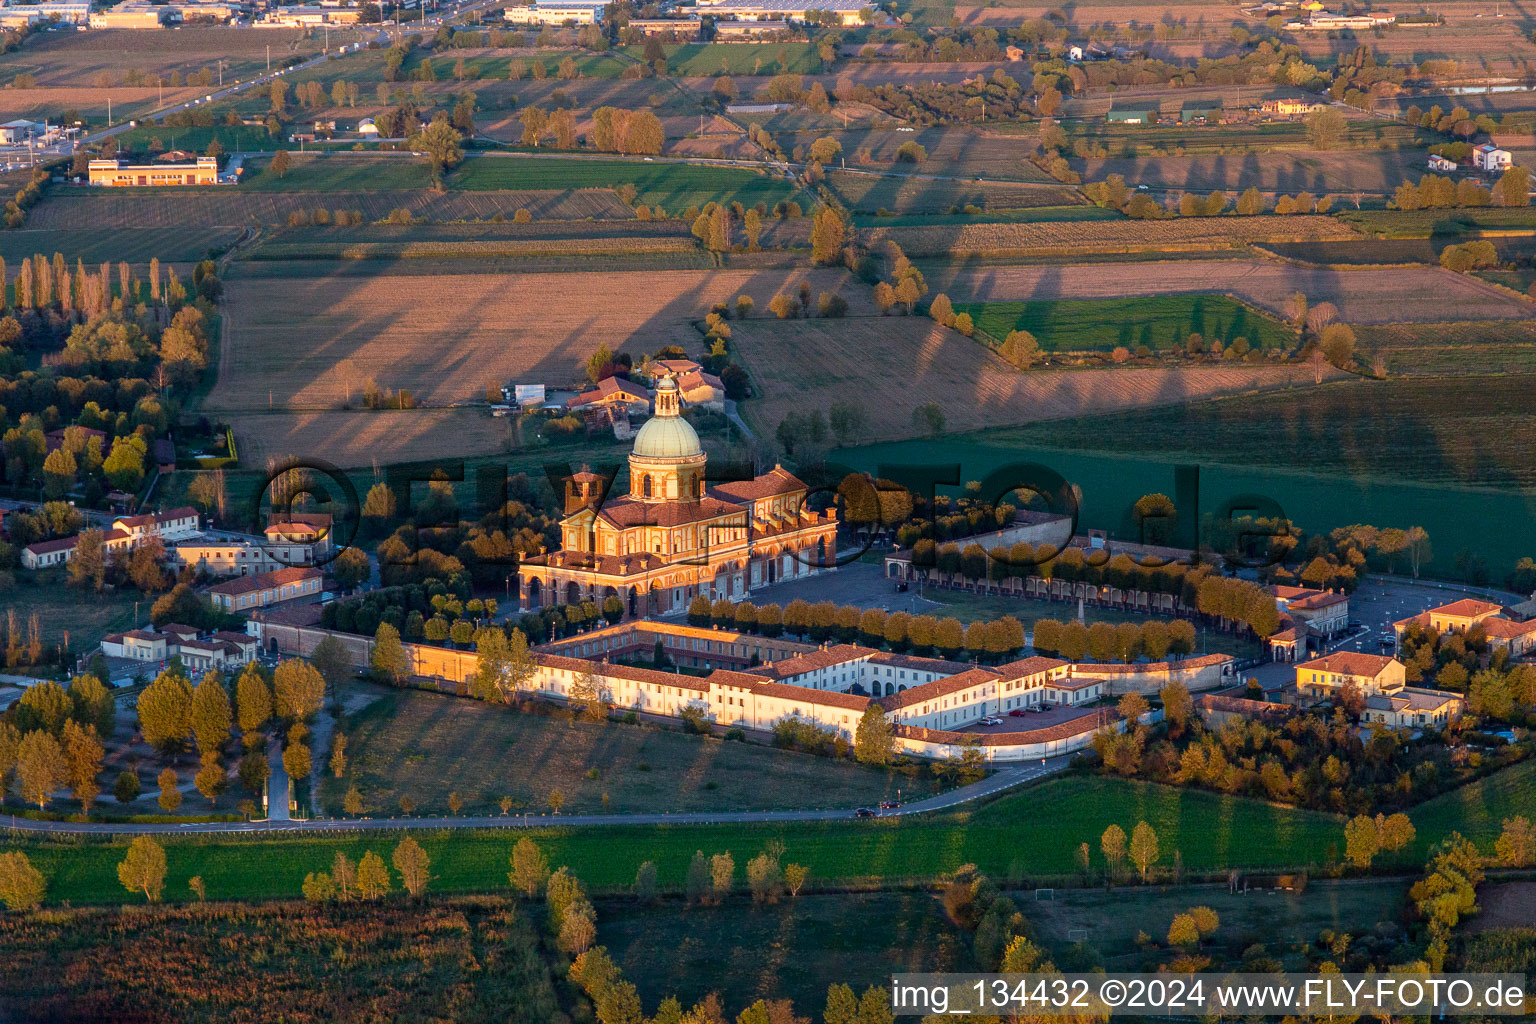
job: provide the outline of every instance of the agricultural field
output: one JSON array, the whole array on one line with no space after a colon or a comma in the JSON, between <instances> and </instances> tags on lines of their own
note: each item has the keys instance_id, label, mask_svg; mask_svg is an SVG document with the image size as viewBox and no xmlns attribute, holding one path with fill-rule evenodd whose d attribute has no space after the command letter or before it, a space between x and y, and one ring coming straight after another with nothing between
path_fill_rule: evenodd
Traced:
<instances>
[{"instance_id":1,"label":"agricultural field","mask_svg":"<svg viewBox=\"0 0 1536 1024\"><path fill-rule=\"evenodd\" d=\"M662 208L674 213L712 201L721 203L740 202L746 207L764 203L771 208L778 201L800 199L804 205L809 203L794 184L743 168L675 163L551 157L484 156L468 160L452 176L449 183L452 190L467 192L502 190L612 189L626 183L636 186L636 204Z\"/></svg>"},{"instance_id":2,"label":"agricultural field","mask_svg":"<svg viewBox=\"0 0 1536 1024\"><path fill-rule=\"evenodd\" d=\"M1018 181L1054 186L1060 184L1026 159L1029 149L1016 135L964 126L926 126L903 132L891 127L859 129L844 128L836 116L827 115L826 127L808 130L780 130L769 120L775 139L788 151L810 146L818 138L830 137L842 146L842 158L848 167L891 171L895 173L960 178L982 178L989 182ZM922 146L926 156L914 164L898 158L897 150L910 141Z\"/></svg>"},{"instance_id":3,"label":"agricultural field","mask_svg":"<svg viewBox=\"0 0 1536 1024\"><path fill-rule=\"evenodd\" d=\"M825 758L651 727L570 721L569 717L526 714L502 706L420 691L386 691L371 684L357 684L376 699L344 720L349 766L343 779L326 776L320 792L323 807L340 808L348 786L357 785L373 815L394 814L400 797L409 794L422 814L447 814L449 792L458 792L468 815L495 815L504 796L525 813L545 814L552 789L564 795L564 814L840 808L894 799L899 785L908 800L929 795L931 782Z\"/></svg>"},{"instance_id":4,"label":"agricultural field","mask_svg":"<svg viewBox=\"0 0 1536 1024\"><path fill-rule=\"evenodd\" d=\"M1381 196L1389 194L1404 181L1418 181L1424 174L1425 150L1373 149L1344 149L1328 151L1286 152L1250 152L1238 150L1219 155L1152 155L1068 160L1085 181L1100 181L1117 174L1129 184L1159 189L1179 189L1206 192L1219 189L1234 195L1251 186L1270 193L1344 194L1333 202L1338 208L1354 194Z\"/></svg>"},{"instance_id":5,"label":"agricultural field","mask_svg":"<svg viewBox=\"0 0 1536 1024\"><path fill-rule=\"evenodd\" d=\"M1069 222L1117 220L1122 217L1117 211L1090 205L1064 205L993 211L970 214L960 213L871 215L867 214L854 215L853 222L859 228L949 226L954 225Z\"/></svg>"},{"instance_id":6,"label":"agricultural field","mask_svg":"<svg viewBox=\"0 0 1536 1024\"><path fill-rule=\"evenodd\" d=\"M414 218L435 221L490 219L498 214L509 221L519 209L527 209L535 219L633 218L634 214L613 192L604 190L435 192L428 190L393 192L246 192L232 186L212 191L170 189L144 190L56 191L27 214L29 228L82 229L96 224L104 228L164 228L174 224L189 230L284 224L292 212L313 213L314 209L359 211L367 221L384 219L397 209L409 210Z\"/></svg>"},{"instance_id":7,"label":"agricultural field","mask_svg":"<svg viewBox=\"0 0 1536 1024\"><path fill-rule=\"evenodd\" d=\"M240 192L319 192L408 191L428 188L431 184L431 170L423 161L402 153L373 156L314 154L291 154L289 168L280 176L272 170L270 158L251 159L243 164L239 188Z\"/></svg>"},{"instance_id":8,"label":"agricultural field","mask_svg":"<svg viewBox=\"0 0 1536 1024\"><path fill-rule=\"evenodd\" d=\"M886 227L882 218L868 234L872 246L888 238L895 240L909 256L1031 257L1091 254L1207 252L1240 249L1265 240L1290 241L1349 240L1359 236L1349 228L1332 218L1317 216L1270 216L1193 218L1159 221L1130 220L1125 218L1011 223L960 223L914 227Z\"/></svg>"},{"instance_id":9,"label":"agricultural field","mask_svg":"<svg viewBox=\"0 0 1536 1024\"><path fill-rule=\"evenodd\" d=\"M1053 267L998 267L974 269L940 266L925 270L930 291L945 293L956 302L980 301L1101 298L1188 293L1225 293L1281 316L1287 300L1300 291L1313 306L1325 300L1337 306L1339 319L1349 323L1443 322L1449 319L1480 321L1530 319L1536 307L1517 295L1470 277L1431 267L1339 271L1273 262L1189 260L1157 263L1072 265ZM1109 222L1061 226L1067 232L1119 227ZM1050 229L1053 225L1011 225L976 229L981 231Z\"/></svg>"},{"instance_id":10,"label":"agricultural field","mask_svg":"<svg viewBox=\"0 0 1536 1024\"><path fill-rule=\"evenodd\" d=\"M206 66L212 71L217 84L221 60L226 85L265 70L269 49L273 68L319 54L323 45L322 35L284 29L241 29L187 26L177 31L144 31L128 29L98 29L85 32L51 32L32 35L21 49L0 56L0 80L9 81L17 74L32 74L45 89L112 88L116 114L119 88L124 85L124 76L134 71L167 77L173 72L193 75ZM331 32L333 46L353 41L357 34L344 29Z\"/></svg>"},{"instance_id":11,"label":"agricultural field","mask_svg":"<svg viewBox=\"0 0 1536 1024\"><path fill-rule=\"evenodd\" d=\"M727 1007L734 1008L766 996L792 999L799 1013L819 1017L829 984L850 984L858 994L871 985L888 985L891 973L914 971L979 971L971 951L971 936L949 921L937 896L925 891L805 895L778 905L749 909L742 901L719 907L688 908L673 900L656 907L642 907L625 900L604 900L599 907L598 940L639 988L646 1007L674 993L687 1005L716 990ZM763 956L765 949L774 949L777 955Z\"/></svg>"},{"instance_id":12,"label":"agricultural field","mask_svg":"<svg viewBox=\"0 0 1536 1024\"><path fill-rule=\"evenodd\" d=\"M1357 347L1384 359L1389 374L1428 374L1432 375L1521 373L1536 371L1536 321L1513 322L1392 324L1362 325L1357 331Z\"/></svg>"},{"instance_id":13,"label":"agricultural field","mask_svg":"<svg viewBox=\"0 0 1536 1024\"><path fill-rule=\"evenodd\" d=\"M828 173L826 180L832 191L855 212L866 214L889 210L899 214L959 212L964 207L973 206L990 211L1046 206L1054 207L1070 203L1076 195L1076 191L1066 186L1017 183L977 182L945 180L891 171L865 170L836 170Z\"/></svg>"},{"instance_id":14,"label":"agricultural field","mask_svg":"<svg viewBox=\"0 0 1536 1024\"><path fill-rule=\"evenodd\" d=\"M292 899L255 906L221 905L68 910L41 915L7 915L0 923L0 947L11 967L0 980L0 1012L13 1021L125 1020L215 1024L236 1020L338 1021L441 1019L443 1007L452 1006L452 1020L472 1024L507 1020L507 1006L516 1006L538 1020L563 1018L551 967L539 947L543 919L504 897L313 906ZM395 844L391 841L376 850L388 861Z\"/></svg>"},{"instance_id":15,"label":"agricultural field","mask_svg":"<svg viewBox=\"0 0 1536 1024\"><path fill-rule=\"evenodd\" d=\"M1044 445L1072 449L1154 453L1163 456L1242 465L1295 466L1297 451L1309 452L1307 465L1314 470L1374 478L1506 488L1528 488L1536 484L1536 413L1529 400L1536 375L1417 377L1330 384L1269 395L1253 395L1161 409L1092 416L1009 430L993 438L1017 445ZM1487 444L1489 437L1499 437L1499 445Z\"/></svg>"},{"instance_id":16,"label":"agricultural field","mask_svg":"<svg viewBox=\"0 0 1536 1024\"><path fill-rule=\"evenodd\" d=\"M399 411L282 411L269 413L253 408L266 393L252 390L248 409L230 411L205 402L204 408L229 423L235 433L242 462L250 466L264 466L273 458L319 459L344 468L437 458L492 454L511 450L515 443L508 420L492 418L484 408L434 408Z\"/></svg>"},{"instance_id":17,"label":"agricultural field","mask_svg":"<svg viewBox=\"0 0 1536 1024\"><path fill-rule=\"evenodd\" d=\"M1097 838L1111 822L1127 828L1144 819L1154 827L1168 859L1178 849L1187 873L1226 872L1228 865L1242 869L1322 866L1338 855L1344 822L1337 816L1200 791L1096 777L1056 778L1012 793L969 812L871 822L844 820L737 825L563 828L553 819L514 834L503 830L424 830L415 836L432 858L434 892L506 891L509 853L516 838L526 834L542 846L552 866L565 865L595 892L628 892L641 862L655 861L663 891L680 891L693 852L731 852L740 868L774 837L786 843L785 861L806 865L814 889L880 880L889 884L927 879L969 863L994 877L1067 880L1076 873L1077 844ZM337 849L356 859L367 849L393 848L400 835L350 834L259 839L168 837L167 902L191 902L186 879L200 874L212 900L294 897L306 872L327 870ZM49 901L81 904L134 902L115 876L126 842L115 840L78 842L27 841L23 848L50 881ZM1377 858L1385 865L1417 866L1424 858L1418 847L1391 858ZM1036 823L1046 818L1071 824L1059 830L1041 830ZM1420 828L1419 847L1440 837Z\"/></svg>"},{"instance_id":18,"label":"agricultural field","mask_svg":"<svg viewBox=\"0 0 1536 1024\"><path fill-rule=\"evenodd\" d=\"M868 290L842 270L666 271L621 275L578 272L522 275L514 289L498 274L463 272L448 277L363 274L352 276L235 276L226 282L226 336L218 382L204 406L232 418L243 444L253 433L268 451L318 449L392 461L465 430L455 443L422 453L480 454L504 450L506 421L493 421L479 411L442 409L396 414L331 412L358 400L368 377L391 391L404 387L428 404L482 400L486 387L522 377L556 384L581 382L584 362L600 344L637 354L675 343L695 351L702 342L692 323L713 305L748 293L763 312L774 295L808 280L815 294L827 289L842 293L857 314L874 312ZM304 415L267 416L269 408L303 411ZM607 296L606 304L593 306L592 296ZM444 316L456 322L445 336Z\"/></svg>"},{"instance_id":19,"label":"agricultural field","mask_svg":"<svg viewBox=\"0 0 1536 1024\"><path fill-rule=\"evenodd\" d=\"M822 63L814 45L807 42L738 43L665 44L669 75L680 78L727 75L815 74L822 70ZM644 59L644 46L623 47L622 52L636 62Z\"/></svg>"},{"instance_id":20,"label":"agricultural field","mask_svg":"<svg viewBox=\"0 0 1536 1024\"><path fill-rule=\"evenodd\" d=\"M147 603L135 600L135 592L128 590L84 596L55 582L12 586L5 591L4 612L14 610L24 631L31 616L37 614L45 647L66 643L72 651L82 652L95 648L106 634L132 628L137 621L136 611L147 610Z\"/></svg>"},{"instance_id":21,"label":"agricultural field","mask_svg":"<svg viewBox=\"0 0 1536 1024\"><path fill-rule=\"evenodd\" d=\"M71 112L90 123L105 126L108 120L109 106L114 124L150 113L165 104L171 105L184 102L206 91L193 88L168 88L164 90L123 86L108 88L95 88L87 86L64 86L53 88L17 88L12 86L0 88L0 115L7 119L58 120Z\"/></svg>"},{"instance_id":22,"label":"agricultural field","mask_svg":"<svg viewBox=\"0 0 1536 1024\"><path fill-rule=\"evenodd\" d=\"M1266 243L1264 249L1284 258L1327 266L1424 264L1437 265L1444 248L1457 242L1455 237L1441 236L1434 238L1375 238L1344 242L1293 243ZM1490 237L1486 240L1493 244L1501 259L1506 261L1529 260L1536 252L1536 233ZM1521 283L1519 273L1485 272L1477 275L1480 279L1493 280L1523 292L1528 282Z\"/></svg>"},{"instance_id":23,"label":"agricultural field","mask_svg":"<svg viewBox=\"0 0 1536 1024\"><path fill-rule=\"evenodd\" d=\"M176 228L121 229L108 234L86 229L40 230L27 229L0 231L0 255L9 263L36 253L62 253L71 266L80 258L88 265L109 261L145 265L154 257L164 263L190 263L226 250L241 234L234 228L189 232Z\"/></svg>"},{"instance_id":24,"label":"agricultural field","mask_svg":"<svg viewBox=\"0 0 1536 1024\"><path fill-rule=\"evenodd\" d=\"M282 144L281 140L271 136L265 127L252 125L170 126L155 122L144 122L118 136L119 146L126 152L148 155L178 149L196 153L205 153L216 140L225 153L272 151ZM114 114L116 101L114 96Z\"/></svg>"},{"instance_id":25,"label":"agricultural field","mask_svg":"<svg viewBox=\"0 0 1536 1024\"><path fill-rule=\"evenodd\" d=\"M1123 367L1110 370L1040 370L1022 373L992 353L991 349L923 318L864 318L843 321L815 319L790 324L756 321L735 324L735 348L751 373L757 397L744 406L744 414L759 429L770 433L786 414L851 399L862 404L870 422L861 442L912 437L922 431L912 420L913 409L931 400L944 406L949 431L973 430L1000 424L1055 420L1093 410L1105 412L1196 401L1221 395L1311 382L1311 368L1286 365L1241 364L1185 367Z\"/></svg>"},{"instance_id":26,"label":"agricultural field","mask_svg":"<svg viewBox=\"0 0 1536 1024\"><path fill-rule=\"evenodd\" d=\"M1129 125L1105 123L1102 119L1114 106L1156 102L1164 116L1178 117L1185 104L1208 102L1219 107L1231 99L1230 93L1210 92L1196 100L1187 90L1161 90L1134 101L1118 90L1112 93L1094 93L1073 103L1072 116L1095 119L1070 125L1066 134L1073 145L1079 140L1107 151L1107 157L1122 159L1144 156L1242 155L1287 152L1294 156L1319 152L1309 139L1309 126L1304 119L1239 123ZM1442 138L1424 129L1362 116L1350 116L1336 149L1422 151Z\"/></svg>"},{"instance_id":27,"label":"agricultural field","mask_svg":"<svg viewBox=\"0 0 1536 1024\"><path fill-rule=\"evenodd\" d=\"M1536 229L1536 208L1475 208L1471 209L1442 209L1407 211L1395 210L1347 210L1339 214L1340 218L1365 233L1376 237L1402 239L1465 235L1475 235L1483 231L1495 239L1501 229L1514 229L1528 233Z\"/></svg>"},{"instance_id":28,"label":"agricultural field","mask_svg":"<svg viewBox=\"0 0 1536 1024\"><path fill-rule=\"evenodd\" d=\"M1022 302L960 303L954 305L955 313L969 313L977 329L1001 342L1014 329L1032 333L1047 352L1106 351L1121 346L1133 351L1143 345L1154 351L1182 346L1192 333L1228 344L1242 336L1254 349L1290 349L1297 343L1295 330L1226 296L1169 296L1145 299L1069 300Z\"/></svg>"}]
</instances>

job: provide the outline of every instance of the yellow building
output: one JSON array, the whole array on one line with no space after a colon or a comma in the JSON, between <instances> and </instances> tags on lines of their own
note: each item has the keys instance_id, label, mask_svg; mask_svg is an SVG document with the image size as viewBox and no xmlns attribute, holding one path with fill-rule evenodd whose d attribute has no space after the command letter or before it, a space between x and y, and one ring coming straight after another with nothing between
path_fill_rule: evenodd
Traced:
<instances>
[{"instance_id":1,"label":"yellow building","mask_svg":"<svg viewBox=\"0 0 1536 1024\"><path fill-rule=\"evenodd\" d=\"M1397 728L1436 727L1445 725L1459 717L1465 702L1460 695L1451 692L1406 686L1404 664L1392 658L1356 652L1339 651L1296 665L1296 689L1301 696L1327 699L1347 685L1354 687L1362 699L1361 721Z\"/></svg>"},{"instance_id":2,"label":"yellow building","mask_svg":"<svg viewBox=\"0 0 1536 1024\"><path fill-rule=\"evenodd\" d=\"M807 486L781 467L747 480L705 485L706 456L694 429L681 416L681 396L676 382L668 378L657 385L655 414L637 433L629 460L630 492L624 496L603 502L600 477L588 471L576 474L568 485L561 551L525 559L519 568L521 609L620 598L628 616L681 612L696 595L738 600L757 587L827 571L834 565L836 511L816 512L806 506Z\"/></svg>"},{"instance_id":3,"label":"yellow building","mask_svg":"<svg viewBox=\"0 0 1536 1024\"><path fill-rule=\"evenodd\" d=\"M94 186L116 187L151 186L212 185L218 184L218 161L212 157L198 157L195 163L127 164L117 160L90 160L88 167L89 183Z\"/></svg>"}]
</instances>

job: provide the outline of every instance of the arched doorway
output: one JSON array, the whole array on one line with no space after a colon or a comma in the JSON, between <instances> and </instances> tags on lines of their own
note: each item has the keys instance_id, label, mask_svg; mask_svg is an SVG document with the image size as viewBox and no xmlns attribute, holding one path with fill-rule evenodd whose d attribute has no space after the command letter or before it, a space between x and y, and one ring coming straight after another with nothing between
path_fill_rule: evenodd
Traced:
<instances>
[{"instance_id":1,"label":"arched doorway","mask_svg":"<svg viewBox=\"0 0 1536 1024\"><path fill-rule=\"evenodd\" d=\"M565 604L579 604L581 600L581 593L579 584L574 581L571 581L566 584L565 591Z\"/></svg>"},{"instance_id":2,"label":"arched doorway","mask_svg":"<svg viewBox=\"0 0 1536 1024\"><path fill-rule=\"evenodd\" d=\"M527 595L526 602L526 606L529 610L539 608L542 603L541 582L536 576L527 580L525 585Z\"/></svg>"},{"instance_id":3,"label":"arched doorway","mask_svg":"<svg viewBox=\"0 0 1536 1024\"><path fill-rule=\"evenodd\" d=\"M640 595L638 588L631 586L628 592L628 615L633 618L639 614Z\"/></svg>"}]
</instances>

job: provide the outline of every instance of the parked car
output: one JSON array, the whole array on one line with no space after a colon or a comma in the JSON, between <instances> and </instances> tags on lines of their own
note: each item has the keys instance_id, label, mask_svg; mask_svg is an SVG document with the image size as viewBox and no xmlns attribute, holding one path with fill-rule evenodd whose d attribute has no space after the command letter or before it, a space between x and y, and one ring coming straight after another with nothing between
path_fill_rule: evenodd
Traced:
<instances>
[{"instance_id":1,"label":"parked car","mask_svg":"<svg viewBox=\"0 0 1536 1024\"><path fill-rule=\"evenodd\" d=\"M1008 713L1010 717L1021 717L1026 716L1027 710L1023 708L1020 708L1009 711Z\"/></svg>"},{"instance_id":2,"label":"parked car","mask_svg":"<svg viewBox=\"0 0 1536 1024\"><path fill-rule=\"evenodd\" d=\"M897 801L888 800L883 802L879 805L881 810L893 810L898 808L902 805Z\"/></svg>"},{"instance_id":3,"label":"parked car","mask_svg":"<svg viewBox=\"0 0 1536 1024\"><path fill-rule=\"evenodd\" d=\"M875 811L866 807L860 807L855 810L854 815L857 818L872 818L876 816Z\"/></svg>"},{"instance_id":4,"label":"parked car","mask_svg":"<svg viewBox=\"0 0 1536 1024\"><path fill-rule=\"evenodd\" d=\"M1043 705L1036 704L1027 708L1027 711L1034 713L1045 713L1048 709Z\"/></svg>"}]
</instances>

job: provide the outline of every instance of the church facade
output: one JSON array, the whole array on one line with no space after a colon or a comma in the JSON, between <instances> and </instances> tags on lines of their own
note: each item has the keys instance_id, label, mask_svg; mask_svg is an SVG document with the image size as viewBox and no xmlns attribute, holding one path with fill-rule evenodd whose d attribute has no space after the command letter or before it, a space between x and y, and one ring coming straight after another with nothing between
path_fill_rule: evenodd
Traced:
<instances>
[{"instance_id":1,"label":"church facade","mask_svg":"<svg viewBox=\"0 0 1536 1024\"><path fill-rule=\"evenodd\" d=\"M668 378L657 387L655 415L638 430L629 460L630 493L603 502L600 476L584 470L568 482L560 551L524 559L518 571L521 610L619 597L629 617L683 612L696 596L741 601L750 590L831 570L834 563L837 521L835 510L817 512L806 506L808 486L781 467L750 479L710 485L705 481L706 456L695 430L681 416L681 397L676 383Z\"/></svg>"}]
</instances>

